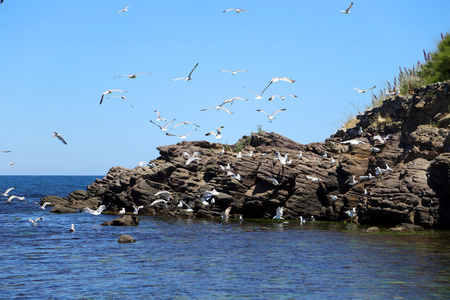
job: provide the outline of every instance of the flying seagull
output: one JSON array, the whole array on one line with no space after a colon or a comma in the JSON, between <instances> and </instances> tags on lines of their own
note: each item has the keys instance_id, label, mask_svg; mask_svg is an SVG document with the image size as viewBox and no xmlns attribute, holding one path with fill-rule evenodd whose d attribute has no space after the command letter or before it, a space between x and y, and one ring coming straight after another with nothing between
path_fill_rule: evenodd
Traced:
<instances>
[{"instance_id":1,"label":"flying seagull","mask_svg":"<svg viewBox=\"0 0 450 300\"><path fill-rule=\"evenodd\" d=\"M222 220L228 220L229 218L229 214L232 208L232 206L228 206L226 210L222 212Z\"/></svg>"},{"instance_id":2,"label":"flying seagull","mask_svg":"<svg viewBox=\"0 0 450 300\"><path fill-rule=\"evenodd\" d=\"M41 217L36 218L35 220L29 219L27 220L32 223L33 226L37 226L37 221L44 219Z\"/></svg>"},{"instance_id":3,"label":"flying seagull","mask_svg":"<svg viewBox=\"0 0 450 300\"><path fill-rule=\"evenodd\" d=\"M197 127L198 127L200 126L191 121L182 121L184 122L180 122L175 125L172 129L173 129L180 125L185 124L183 125L188 125L188 123L191 123Z\"/></svg>"},{"instance_id":4,"label":"flying seagull","mask_svg":"<svg viewBox=\"0 0 450 300\"><path fill-rule=\"evenodd\" d=\"M274 95L269 98L268 101L270 101L276 98L277 97L279 97L283 102L285 98L288 97L292 97L296 98L297 96L292 94L288 94L284 96L276 95Z\"/></svg>"},{"instance_id":5,"label":"flying seagull","mask_svg":"<svg viewBox=\"0 0 450 300\"><path fill-rule=\"evenodd\" d=\"M194 131L183 135L177 135L171 134L166 132L166 135L171 136L176 136L183 140L187 138L187 136L188 136L198 130L196 128Z\"/></svg>"},{"instance_id":6,"label":"flying seagull","mask_svg":"<svg viewBox=\"0 0 450 300\"><path fill-rule=\"evenodd\" d=\"M353 2L352 1L350 5L345 11L343 10L338 10L344 14L349 14L350 12L351 7L353 6Z\"/></svg>"},{"instance_id":7,"label":"flying seagull","mask_svg":"<svg viewBox=\"0 0 450 300\"><path fill-rule=\"evenodd\" d=\"M51 202L44 202L42 205L37 202L33 202L41 208L41 209L45 210L45 208L47 205L51 205Z\"/></svg>"},{"instance_id":8,"label":"flying seagull","mask_svg":"<svg viewBox=\"0 0 450 300\"><path fill-rule=\"evenodd\" d=\"M214 135L216 139L221 139L222 135L221 133L221 129L225 127L223 126L216 128L217 134L215 131L211 131L205 134L205 136L207 136Z\"/></svg>"},{"instance_id":9,"label":"flying seagull","mask_svg":"<svg viewBox=\"0 0 450 300\"><path fill-rule=\"evenodd\" d=\"M188 81L192 79L191 75L198 65L198 62L193 69L191 71L188 76L189 77L181 77L174 79L170 80L173 81L179 80L181 79L185 79L183 80Z\"/></svg>"},{"instance_id":10,"label":"flying seagull","mask_svg":"<svg viewBox=\"0 0 450 300\"><path fill-rule=\"evenodd\" d=\"M275 83L279 81L284 81L288 82L293 83L296 81L287 77L275 77L273 78L272 78L270 82L271 82Z\"/></svg>"},{"instance_id":11,"label":"flying seagull","mask_svg":"<svg viewBox=\"0 0 450 300\"><path fill-rule=\"evenodd\" d=\"M139 210L144 207L143 205L136 207L134 204L133 206L134 210L133 214L138 214Z\"/></svg>"},{"instance_id":12,"label":"flying seagull","mask_svg":"<svg viewBox=\"0 0 450 300\"><path fill-rule=\"evenodd\" d=\"M283 216L283 209L282 207L278 207L276 211L276 215L272 218L275 219L284 219Z\"/></svg>"},{"instance_id":13,"label":"flying seagull","mask_svg":"<svg viewBox=\"0 0 450 300\"><path fill-rule=\"evenodd\" d=\"M110 94L114 92L122 92L126 93L128 91L124 91L119 89L111 89L106 91L105 91L102 95L100 103L101 106L102 103L105 95L106 95Z\"/></svg>"},{"instance_id":14,"label":"flying seagull","mask_svg":"<svg viewBox=\"0 0 450 300\"><path fill-rule=\"evenodd\" d=\"M126 100L128 101L132 108L134 108L134 107L131 103L128 98L122 95L123 96L119 95L113 95L115 96L108 97L108 99L111 98L117 97L121 97L121 99Z\"/></svg>"},{"instance_id":15,"label":"flying seagull","mask_svg":"<svg viewBox=\"0 0 450 300\"><path fill-rule=\"evenodd\" d=\"M64 139L59 133L55 132L54 131L53 137L57 137L62 143L67 145L67 143Z\"/></svg>"},{"instance_id":16,"label":"flying seagull","mask_svg":"<svg viewBox=\"0 0 450 300\"><path fill-rule=\"evenodd\" d=\"M225 111L230 114L234 114L234 113L223 107L219 106L211 106L211 107L204 109L200 110L203 111L205 111L210 109L213 108L217 109L218 110L220 109Z\"/></svg>"},{"instance_id":17,"label":"flying seagull","mask_svg":"<svg viewBox=\"0 0 450 300\"><path fill-rule=\"evenodd\" d=\"M263 98L262 96L265 91L273 82L274 81L270 81L268 85L263 89L263 91L259 94L252 90L243 86L244 88L250 91L256 95L255 99L259 99L258 100Z\"/></svg>"},{"instance_id":18,"label":"flying seagull","mask_svg":"<svg viewBox=\"0 0 450 300\"><path fill-rule=\"evenodd\" d=\"M234 8L230 8L222 12L225 13L231 11L236 11L238 14L243 11L244 12L249 13L247 14L251 15L249 12L244 9Z\"/></svg>"},{"instance_id":19,"label":"flying seagull","mask_svg":"<svg viewBox=\"0 0 450 300\"><path fill-rule=\"evenodd\" d=\"M129 7L128 5L127 7L126 7L123 9L119 11L118 12L118 13L127 12Z\"/></svg>"},{"instance_id":20,"label":"flying seagull","mask_svg":"<svg viewBox=\"0 0 450 300\"><path fill-rule=\"evenodd\" d=\"M149 205L152 206L159 203L164 203L166 208L167 208L167 201L162 199L159 199L154 201Z\"/></svg>"},{"instance_id":21,"label":"flying seagull","mask_svg":"<svg viewBox=\"0 0 450 300\"><path fill-rule=\"evenodd\" d=\"M218 106L222 106L221 107L224 105L229 103L233 104L234 102L234 100L239 100L248 101L248 99L246 99L239 97L234 97L224 100L224 102Z\"/></svg>"},{"instance_id":22,"label":"flying seagull","mask_svg":"<svg viewBox=\"0 0 450 300\"><path fill-rule=\"evenodd\" d=\"M197 156L202 154L199 152L194 152L192 155L192 156L187 152L183 152L183 155L188 157L188 158L185 164L186 166L190 164L192 161L197 160L197 162L202 159L201 158Z\"/></svg>"},{"instance_id":23,"label":"flying seagull","mask_svg":"<svg viewBox=\"0 0 450 300\"><path fill-rule=\"evenodd\" d=\"M167 123L163 126L160 126L160 125L156 123L151 120L149 121L153 124L157 126L163 131L164 131L164 132L168 130L167 127L169 125L176 120L174 118L173 120Z\"/></svg>"},{"instance_id":24,"label":"flying seagull","mask_svg":"<svg viewBox=\"0 0 450 300\"><path fill-rule=\"evenodd\" d=\"M245 72L249 70L234 70L236 71L228 70L223 70L219 72L228 72L232 74L233 75L235 75L239 72Z\"/></svg>"},{"instance_id":25,"label":"flying seagull","mask_svg":"<svg viewBox=\"0 0 450 300\"><path fill-rule=\"evenodd\" d=\"M13 188L8 188L5 192L0 194L1 195L5 196L3 197L7 197L10 195L8 195L11 190L15 189L15 187L11 187Z\"/></svg>"},{"instance_id":26,"label":"flying seagull","mask_svg":"<svg viewBox=\"0 0 450 300\"><path fill-rule=\"evenodd\" d=\"M106 209L106 205L101 205L97 208L99 209L94 210L88 207L83 208L81 211L82 213L87 212L93 215L99 215Z\"/></svg>"},{"instance_id":27,"label":"flying seagull","mask_svg":"<svg viewBox=\"0 0 450 300\"><path fill-rule=\"evenodd\" d=\"M280 109L269 115L268 113L263 110L259 110L259 108L257 111L261 112L267 115L270 123L271 122L272 122L273 119L275 119L274 115L279 112L287 110L285 109Z\"/></svg>"},{"instance_id":28,"label":"flying seagull","mask_svg":"<svg viewBox=\"0 0 450 300\"><path fill-rule=\"evenodd\" d=\"M142 74L150 74L146 72L140 72L138 73L132 74L128 74L120 75L113 78L127 77L131 79L133 79L137 78L137 75Z\"/></svg>"},{"instance_id":29,"label":"flying seagull","mask_svg":"<svg viewBox=\"0 0 450 300\"><path fill-rule=\"evenodd\" d=\"M373 86L373 87L363 90L353 87L353 89L357 90L359 94L360 93L364 93L372 89L376 88L376 86Z\"/></svg>"},{"instance_id":30,"label":"flying seagull","mask_svg":"<svg viewBox=\"0 0 450 300\"><path fill-rule=\"evenodd\" d=\"M153 111L158 115L158 119L157 117L156 121L167 121L167 119L166 118L162 118L161 115L161 113L156 110Z\"/></svg>"},{"instance_id":31,"label":"flying seagull","mask_svg":"<svg viewBox=\"0 0 450 300\"><path fill-rule=\"evenodd\" d=\"M25 200L26 204L27 202L25 197L15 196L17 195L12 195L10 196L9 197L5 203L9 203L12 200L16 198L17 199L20 201L21 201Z\"/></svg>"}]
</instances>

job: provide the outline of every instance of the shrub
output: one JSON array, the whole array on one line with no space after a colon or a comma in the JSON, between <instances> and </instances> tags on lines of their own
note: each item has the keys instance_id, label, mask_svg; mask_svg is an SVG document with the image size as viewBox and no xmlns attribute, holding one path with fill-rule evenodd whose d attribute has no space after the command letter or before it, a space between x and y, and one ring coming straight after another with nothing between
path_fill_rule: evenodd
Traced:
<instances>
[{"instance_id":1,"label":"shrub","mask_svg":"<svg viewBox=\"0 0 450 300\"><path fill-rule=\"evenodd\" d=\"M450 80L450 34L447 33L445 36L441 34L441 41L438 43L436 52L431 53L430 58L427 62L418 73L419 77L426 83L424 84L430 84Z\"/></svg>"}]
</instances>

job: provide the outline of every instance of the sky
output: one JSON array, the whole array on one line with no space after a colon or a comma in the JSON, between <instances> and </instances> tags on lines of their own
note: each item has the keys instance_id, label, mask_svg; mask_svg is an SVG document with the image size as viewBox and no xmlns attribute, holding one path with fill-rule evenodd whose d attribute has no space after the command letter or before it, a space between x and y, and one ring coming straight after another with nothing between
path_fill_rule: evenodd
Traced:
<instances>
[{"instance_id":1,"label":"sky","mask_svg":"<svg viewBox=\"0 0 450 300\"><path fill-rule=\"evenodd\" d=\"M105 175L112 166L133 168L140 162L155 159L160 155L156 147L179 143L181 138L165 135L151 120L163 126L165 122L156 122L156 109L168 120L176 119L168 126L170 134L181 135L197 130L186 139L235 144L241 137L259 129L278 133L299 143L322 142L340 128L348 115L370 104L371 93L360 94L351 87L365 89L376 85L375 93L398 74L399 66L409 68L423 58L422 50L433 51L442 33L450 31L450 0L425 1L354 1L349 14L342 14L352 1L336 0L225 0L165 1L143 0L88 0L66 1L42 0L5 0L0 6L0 151L12 151L0 154L0 175ZM213 109L201 111L234 96L249 99L225 105L233 114ZM249 89L260 93L273 77L289 77L294 83L280 81L271 85L258 101ZM204 134L224 125L220 141ZM257 108L270 113L283 108L272 122ZM172 130L173 124L189 120L200 126L181 125ZM101 94L110 89L125 90L105 96L100 106ZM230 8L244 8L248 13L222 12ZM269 96L293 94L298 97L277 98L268 102ZM68 142L66 146L52 135L55 130ZM186 77L198 62L190 81L172 79ZM233 75L221 70L249 70ZM140 73L137 79L116 76ZM114 95L127 97L134 107L121 97L107 98ZM128 6L128 12L117 12Z\"/></svg>"}]
</instances>

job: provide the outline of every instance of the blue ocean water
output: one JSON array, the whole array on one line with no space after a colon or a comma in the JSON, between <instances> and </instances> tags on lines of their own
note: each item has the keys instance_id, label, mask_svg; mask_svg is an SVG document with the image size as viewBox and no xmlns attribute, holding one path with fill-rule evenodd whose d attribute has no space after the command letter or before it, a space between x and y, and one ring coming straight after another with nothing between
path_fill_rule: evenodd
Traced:
<instances>
[{"instance_id":1,"label":"blue ocean water","mask_svg":"<svg viewBox=\"0 0 450 300\"><path fill-rule=\"evenodd\" d=\"M52 214L32 203L47 195L65 196L74 189L85 189L96 176L0 176L0 192L16 185L11 194L27 197L28 202L14 200L9 204L0 203L0 251L1 255L0 274L0 298L5 299L113 299L121 298L146 299L443 299L450 297L450 235L448 231L432 230L406 233L390 232L384 228L378 233L363 233L364 226L316 221L301 225L298 221L277 222L270 220L219 221L151 216L140 216L140 225L133 227L103 226L99 224L117 217L112 215L68 214ZM118 244L120 234L129 234L137 240L134 244ZM43 217L36 227L26 220ZM68 233L71 224L75 224L75 233Z\"/></svg>"}]
</instances>

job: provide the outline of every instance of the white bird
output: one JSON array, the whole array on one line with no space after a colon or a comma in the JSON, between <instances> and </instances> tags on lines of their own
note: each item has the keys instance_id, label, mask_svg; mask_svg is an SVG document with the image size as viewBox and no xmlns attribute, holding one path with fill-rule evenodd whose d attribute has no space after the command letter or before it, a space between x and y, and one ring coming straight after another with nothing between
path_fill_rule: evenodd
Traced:
<instances>
[{"instance_id":1,"label":"white bird","mask_svg":"<svg viewBox=\"0 0 450 300\"><path fill-rule=\"evenodd\" d=\"M203 197L211 195L214 196L218 196L220 193L215 189L214 189L210 191L204 191L203 196Z\"/></svg>"},{"instance_id":2,"label":"white bird","mask_svg":"<svg viewBox=\"0 0 450 300\"><path fill-rule=\"evenodd\" d=\"M220 139L222 138L221 129L225 127L223 126L216 128L217 134L215 131L211 131L205 134L205 136L207 136L214 135L216 139Z\"/></svg>"},{"instance_id":3,"label":"white bird","mask_svg":"<svg viewBox=\"0 0 450 300\"><path fill-rule=\"evenodd\" d=\"M266 90L272 83L272 80L263 90L260 94L259 94L252 90L243 86L244 88L250 91L256 95L257 96L253 98L257 99L258 99L258 100L263 98L262 96L263 94Z\"/></svg>"},{"instance_id":4,"label":"white bird","mask_svg":"<svg viewBox=\"0 0 450 300\"><path fill-rule=\"evenodd\" d=\"M94 215L99 215L106 209L106 205L101 205L97 208L99 209L94 210L88 207L83 208L81 211L82 213L87 212Z\"/></svg>"},{"instance_id":5,"label":"white bird","mask_svg":"<svg viewBox=\"0 0 450 300\"><path fill-rule=\"evenodd\" d=\"M355 217L357 215L356 212L356 208L354 207L353 206L352 210L345 211L346 214L350 217Z\"/></svg>"},{"instance_id":6,"label":"white bird","mask_svg":"<svg viewBox=\"0 0 450 300\"><path fill-rule=\"evenodd\" d=\"M225 153L225 147L222 147L221 152L220 150L219 155L221 155Z\"/></svg>"},{"instance_id":7,"label":"white bird","mask_svg":"<svg viewBox=\"0 0 450 300\"><path fill-rule=\"evenodd\" d=\"M123 9L118 11L118 13L127 12L129 7L128 5L127 7L126 7Z\"/></svg>"},{"instance_id":8,"label":"white bird","mask_svg":"<svg viewBox=\"0 0 450 300\"><path fill-rule=\"evenodd\" d=\"M336 162L334 158L332 156L331 158L331 163L335 163Z\"/></svg>"},{"instance_id":9,"label":"white bird","mask_svg":"<svg viewBox=\"0 0 450 300\"><path fill-rule=\"evenodd\" d=\"M282 207L278 207L276 211L276 215L272 218L275 219L284 219L283 216L283 209Z\"/></svg>"},{"instance_id":10,"label":"white bird","mask_svg":"<svg viewBox=\"0 0 450 300\"><path fill-rule=\"evenodd\" d=\"M275 83L280 81L284 81L288 82L293 83L296 81L287 77L275 77L273 78L272 78L270 82L271 82Z\"/></svg>"},{"instance_id":11,"label":"white bird","mask_svg":"<svg viewBox=\"0 0 450 300\"><path fill-rule=\"evenodd\" d=\"M300 221L300 224L305 223L306 223L306 219L302 219L304 218L301 216L299 217Z\"/></svg>"},{"instance_id":12,"label":"white bird","mask_svg":"<svg viewBox=\"0 0 450 300\"><path fill-rule=\"evenodd\" d=\"M306 177L307 179L312 181L313 182L323 181L323 180L316 177L310 176L311 175L306 175Z\"/></svg>"},{"instance_id":13,"label":"white bird","mask_svg":"<svg viewBox=\"0 0 450 300\"><path fill-rule=\"evenodd\" d=\"M118 213L119 215L123 215L126 214L126 211L124 206Z\"/></svg>"},{"instance_id":14,"label":"white bird","mask_svg":"<svg viewBox=\"0 0 450 300\"><path fill-rule=\"evenodd\" d=\"M369 195L369 191L368 193L367 189L364 189L364 195L367 196Z\"/></svg>"},{"instance_id":15,"label":"white bird","mask_svg":"<svg viewBox=\"0 0 450 300\"><path fill-rule=\"evenodd\" d=\"M244 221L243 216L241 215L239 215L239 220L240 222Z\"/></svg>"},{"instance_id":16,"label":"white bird","mask_svg":"<svg viewBox=\"0 0 450 300\"><path fill-rule=\"evenodd\" d=\"M387 140L389 140L391 137L391 135L388 135L384 137L384 138L379 135L377 135L372 138L375 140L377 140L383 144L385 144Z\"/></svg>"},{"instance_id":17,"label":"white bird","mask_svg":"<svg viewBox=\"0 0 450 300\"><path fill-rule=\"evenodd\" d=\"M351 7L353 6L353 2L351 2L350 6L345 10L340 10L340 12L342 12L344 14L349 14L350 12Z\"/></svg>"},{"instance_id":18,"label":"white bird","mask_svg":"<svg viewBox=\"0 0 450 300\"><path fill-rule=\"evenodd\" d=\"M122 95L113 95L115 96L108 97L108 99L116 97L119 97L123 100L127 100L132 108L134 108L134 107L128 98Z\"/></svg>"},{"instance_id":19,"label":"white bird","mask_svg":"<svg viewBox=\"0 0 450 300\"><path fill-rule=\"evenodd\" d=\"M282 155L277 151L275 153L277 161L278 159L282 165L283 165L287 164L288 158L288 153L284 153L286 154L284 156L280 156Z\"/></svg>"},{"instance_id":20,"label":"white bird","mask_svg":"<svg viewBox=\"0 0 450 300\"><path fill-rule=\"evenodd\" d=\"M102 94L100 104L101 105L103 101L105 95L112 94L110 93L117 92L121 92L125 93L128 91L124 91L119 89L112 89L108 90L103 93Z\"/></svg>"},{"instance_id":21,"label":"white bird","mask_svg":"<svg viewBox=\"0 0 450 300\"><path fill-rule=\"evenodd\" d=\"M230 163L227 163L227 165L225 169L227 170L231 170L231 168Z\"/></svg>"},{"instance_id":22,"label":"white bird","mask_svg":"<svg viewBox=\"0 0 450 300\"><path fill-rule=\"evenodd\" d=\"M358 135L362 135L364 132L362 128L363 127L360 127L358 133Z\"/></svg>"},{"instance_id":23,"label":"white bird","mask_svg":"<svg viewBox=\"0 0 450 300\"><path fill-rule=\"evenodd\" d=\"M18 199L20 201L24 201L24 199L27 204L26 198L24 197L13 195L11 195L11 197L10 195L5 203L8 203L14 199Z\"/></svg>"},{"instance_id":24,"label":"white bird","mask_svg":"<svg viewBox=\"0 0 450 300\"><path fill-rule=\"evenodd\" d=\"M191 123L197 127L198 127L200 126L191 121L182 121L184 122L180 122L175 125L172 129L173 129L179 126L180 125L184 125L182 124L187 125L189 124L187 123Z\"/></svg>"},{"instance_id":25,"label":"white bird","mask_svg":"<svg viewBox=\"0 0 450 300\"><path fill-rule=\"evenodd\" d=\"M138 165L138 167L148 166L149 164L149 163L145 161L141 161Z\"/></svg>"},{"instance_id":26,"label":"white bird","mask_svg":"<svg viewBox=\"0 0 450 300\"><path fill-rule=\"evenodd\" d=\"M353 186L357 184L358 182L358 180L355 180L356 176L354 174L351 179L349 177L346 181L345 184L350 184L348 185Z\"/></svg>"},{"instance_id":27,"label":"white bird","mask_svg":"<svg viewBox=\"0 0 450 300\"><path fill-rule=\"evenodd\" d=\"M244 157L253 157L253 151L248 152L250 153L244 155Z\"/></svg>"},{"instance_id":28,"label":"white bird","mask_svg":"<svg viewBox=\"0 0 450 300\"><path fill-rule=\"evenodd\" d=\"M238 172L238 174L235 174L232 179L235 179L239 181L241 180L241 176Z\"/></svg>"},{"instance_id":29,"label":"white bird","mask_svg":"<svg viewBox=\"0 0 450 300\"><path fill-rule=\"evenodd\" d=\"M59 133L55 132L54 131L53 137L57 137L63 144L67 145L67 143L64 139Z\"/></svg>"},{"instance_id":30,"label":"white bird","mask_svg":"<svg viewBox=\"0 0 450 300\"><path fill-rule=\"evenodd\" d=\"M391 92L387 90L385 90L385 94L388 96L393 96L399 94L400 90L401 89L397 89L397 91L395 91L395 90Z\"/></svg>"},{"instance_id":31,"label":"white bird","mask_svg":"<svg viewBox=\"0 0 450 300\"><path fill-rule=\"evenodd\" d=\"M42 220L44 219L41 217L36 218L35 220L29 219L28 220L33 226L37 226L37 221Z\"/></svg>"},{"instance_id":32,"label":"white bird","mask_svg":"<svg viewBox=\"0 0 450 300\"><path fill-rule=\"evenodd\" d=\"M198 64L198 62L193 69L191 71L188 76L189 77L181 77L174 79L170 80L173 81L179 80L181 79L185 79L183 80L188 81L192 79L191 74L192 76L193 71L197 68Z\"/></svg>"},{"instance_id":33,"label":"white bird","mask_svg":"<svg viewBox=\"0 0 450 300\"><path fill-rule=\"evenodd\" d=\"M137 207L134 205L133 206L134 209L133 214L138 214L140 209L141 209L145 206L142 205Z\"/></svg>"},{"instance_id":34,"label":"white bird","mask_svg":"<svg viewBox=\"0 0 450 300\"><path fill-rule=\"evenodd\" d=\"M375 174L376 176L381 175L387 171L387 170L379 168L381 167L376 167L375 170Z\"/></svg>"},{"instance_id":35,"label":"white bird","mask_svg":"<svg viewBox=\"0 0 450 300\"><path fill-rule=\"evenodd\" d=\"M257 111L261 112L267 115L269 120L269 122L273 122L271 121L275 119L274 115L279 112L285 111L287 109L280 109L269 115L268 113L263 110L257 109Z\"/></svg>"},{"instance_id":36,"label":"white bird","mask_svg":"<svg viewBox=\"0 0 450 300\"><path fill-rule=\"evenodd\" d=\"M326 150L323 155L320 157L324 158L327 158L328 156Z\"/></svg>"},{"instance_id":37,"label":"white bird","mask_svg":"<svg viewBox=\"0 0 450 300\"><path fill-rule=\"evenodd\" d=\"M367 174L369 175L361 176L359 176L359 178L361 182L367 180L371 180L375 178L375 176L371 175L371 173Z\"/></svg>"},{"instance_id":38,"label":"white bird","mask_svg":"<svg viewBox=\"0 0 450 300\"><path fill-rule=\"evenodd\" d=\"M390 168L386 163L386 171L389 172L394 172L394 169Z\"/></svg>"},{"instance_id":39,"label":"white bird","mask_svg":"<svg viewBox=\"0 0 450 300\"><path fill-rule=\"evenodd\" d=\"M225 111L230 114L234 114L235 113L231 112L227 109L223 107L219 106L212 106L205 109L200 110L202 111L205 111L210 109L212 108L216 108L214 109L220 110L220 109Z\"/></svg>"},{"instance_id":40,"label":"white bird","mask_svg":"<svg viewBox=\"0 0 450 300\"><path fill-rule=\"evenodd\" d=\"M357 90L359 94L360 93L364 93L372 89L376 88L376 86L373 86L373 87L363 90L353 87L353 89Z\"/></svg>"},{"instance_id":41,"label":"white bird","mask_svg":"<svg viewBox=\"0 0 450 300\"><path fill-rule=\"evenodd\" d=\"M292 94L288 94L284 96L276 95L274 95L269 98L268 101L271 101L277 97L278 97L283 101L284 101L286 97L290 97L297 98L297 96Z\"/></svg>"},{"instance_id":42,"label":"white bird","mask_svg":"<svg viewBox=\"0 0 450 300\"><path fill-rule=\"evenodd\" d=\"M9 165L11 166L15 164L13 161L10 161Z\"/></svg>"},{"instance_id":43,"label":"white bird","mask_svg":"<svg viewBox=\"0 0 450 300\"><path fill-rule=\"evenodd\" d=\"M167 201L170 201L170 196L172 193L168 191L159 191L153 195L156 197L157 197L161 195L163 195Z\"/></svg>"},{"instance_id":44,"label":"white bird","mask_svg":"<svg viewBox=\"0 0 450 300\"><path fill-rule=\"evenodd\" d=\"M201 155L201 153L199 152L194 152L192 155L192 156L187 152L183 152L183 155L188 157L188 158L185 164L186 166L188 165L195 160L197 161L197 164L202 158L196 156Z\"/></svg>"},{"instance_id":45,"label":"white bird","mask_svg":"<svg viewBox=\"0 0 450 300\"><path fill-rule=\"evenodd\" d=\"M244 72L249 70L234 70L236 71L228 70L223 70L219 72L229 72L233 75L235 75L239 72Z\"/></svg>"},{"instance_id":46,"label":"white bird","mask_svg":"<svg viewBox=\"0 0 450 300\"><path fill-rule=\"evenodd\" d=\"M51 202L44 202L42 205L37 202L33 202L37 205L42 209L45 210L45 209L47 205L51 205Z\"/></svg>"},{"instance_id":47,"label":"white bird","mask_svg":"<svg viewBox=\"0 0 450 300\"><path fill-rule=\"evenodd\" d=\"M183 208L181 207L185 206L187 207L186 211L189 212L193 212L193 209L187 204L182 200L181 199L178 205L178 207Z\"/></svg>"},{"instance_id":48,"label":"white bird","mask_svg":"<svg viewBox=\"0 0 450 300\"><path fill-rule=\"evenodd\" d=\"M174 136L178 137L183 140L187 138L190 135L197 131L197 129L195 129L195 130L189 133L183 135L179 135L171 134L166 132L166 135L170 136Z\"/></svg>"},{"instance_id":49,"label":"white bird","mask_svg":"<svg viewBox=\"0 0 450 300\"><path fill-rule=\"evenodd\" d=\"M168 128L168 124L169 125L176 120L174 118L173 120L167 123L163 126L160 126L160 125L156 123L151 120L150 121L150 122L158 127L164 132L168 130L167 126Z\"/></svg>"},{"instance_id":50,"label":"white bird","mask_svg":"<svg viewBox=\"0 0 450 300\"><path fill-rule=\"evenodd\" d=\"M13 188L8 188L6 191L1 194L2 196L6 197L10 196L8 195L10 191L16 188L17 187L11 187Z\"/></svg>"},{"instance_id":51,"label":"white bird","mask_svg":"<svg viewBox=\"0 0 450 300\"><path fill-rule=\"evenodd\" d=\"M302 156L302 152L301 150L299 154L294 157L298 158L301 158Z\"/></svg>"},{"instance_id":52,"label":"white bird","mask_svg":"<svg viewBox=\"0 0 450 300\"><path fill-rule=\"evenodd\" d=\"M239 14L241 12L245 12L249 14L250 16L251 14L249 12L244 9L236 8L230 8L222 12L225 13L231 11L235 11Z\"/></svg>"},{"instance_id":53,"label":"white bird","mask_svg":"<svg viewBox=\"0 0 450 300\"><path fill-rule=\"evenodd\" d=\"M376 153L377 153L381 152L381 149L377 147L372 147L370 148L371 152Z\"/></svg>"},{"instance_id":54,"label":"white bird","mask_svg":"<svg viewBox=\"0 0 450 300\"><path fill-rule=\"evenodd\" d=\"M156 121L162 121L166 122L167 120L166 118L162 118L161 115L161 113L159 111L155 110L153 111L157 114L158 118L157 117Z\"/></svg>"},{"instance_id":55,"label":"white bird","mask_svg":"<svg viewBox=\"0 0 450 300\"><path fill-rule=\"evenodd\" d=\"M130 74L126 74L114 77L115 78L126 77L132 79L138 78L137 77L137 75L142 74L150 74L146 72L138 72L140 73Z\"/></svg>"},{"instance_id":56,"label":"white bird","mask_svg":"<svg viewBox=\"0 0 450 300\"><path fill-rule=\"evenodd\" d=\"M154 201L149 205L152 206L159 203L164 203L166 208L167 208L167 201L162 199L159 199Z\"/></svg>"},{"instance_id":57,"label":"white bird","mask_svg":"<svg viewBox=\"0 0 450 300\"><path fill-rule=\"evenodd\" d=\"M265 177L270 180L272 184L276 186L280 185L280 184L275 178L269 177Z\"/></svg>"},{"instance_id":58,"label":"white bird","mask_svg":"<svg viewBox=\"0 0 450 300\"><path fill-rule=\"evenodd\" d=\"M246 99L239 97L234 97L224 100L224 102L218 106L222 106L221 107L224 105L229 103L232 104L234 103L234 100L239 100L248 101L248 99Z\"/></svg>"},{"instance_id":59,"label":"white bird","mask_svg":"<svg viewBox=\"0 0 450 300\"><path fill-rule=\"evenodd\" d=\"M71 229L70 227L69 232L75 232L74 224L71 224Z\"/></svg>"},{"instance_id":60,"label":"white bird","mask_svg":"<svg viewBox=\"0 0 450 300\"><path fill-rule=\"evenodd\" d=\"M232 208L232 206L228 206L226 210L222 212L222 220L228 220L229 218L229 214Z\"/></svg>"},{"instance_id":61,"label":"white bird","mask_svg":"<svg viewBox=\"0 0 450 300\"><path fill-rule=\"evenodd\" d=\"M339 198L335 195L331 195L330 198L331 200L335 201Z\"/></svg>"},{"instance_id":62,"label":"white bird","mask_svg":"<svg viewBox=\"0 0 450 300\"><path fill-rule=\"evenodd\" d=\"M240 159L242 156L242 154L240 150L236 156L237 159Z\"/></svg>"},{"instance_id":63,"label":"white bird","mask_svg":"<svg viewBox=\"0 0 450 300\"><path fill-rule=\"evenodd\" d=\"M360 140L354 139L350 139L352 140L347 140L340 143L343 144L348 144L355 145L362 144L366 144L366 143Z\"/></svg>"}]
</instances>

